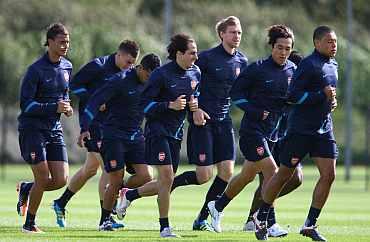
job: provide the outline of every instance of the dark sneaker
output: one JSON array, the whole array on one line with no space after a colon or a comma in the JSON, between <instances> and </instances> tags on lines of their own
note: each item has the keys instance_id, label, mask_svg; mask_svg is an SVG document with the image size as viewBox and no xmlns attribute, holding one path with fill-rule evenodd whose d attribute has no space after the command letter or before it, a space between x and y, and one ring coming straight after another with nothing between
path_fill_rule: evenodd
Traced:
<instances>
[{"instance_id":1,"label":"dark sneaker","mask_svg":"<svg viewBox=\"0 0 370 242\"><path fill-rule=\"evenodd\" d=\"M209 221L205 220L201 221L195 220L193 224L193 230L202 231L215 232L213 228L208 222Z\"/></svg>"},{"instance_id":2,"label":"dark sneaker","mask_svg":"<svg viewBox=\"0 0 370 242\"><path fill-rule=\"evenodd\" d=\"M255 222L256 228L255 235L258 241L259 240L268 240L268 235L267 222L265 221L261 222L256 218L255 217Z\"/></svg>"},{"instance_id":3,"label":"dark sneaker","mask_svg":"<svg viewBox=\"0 0 370 242\"><path fill-rule=\"evenodd\" d=\"M56 217L56 223L62 228L66 227L66 222L65 215L66 211L65 208L60 207L56 201L54 200L51 206L55 213Z\"/></svg>"},{"instance_id":4,"label":"dark sneaker","mask_svg":"<svg viewBox=\"0 0 370 242\"><path fill-rule=\"evenodd\" d=\"M45 233L36 226L38 225L33 224L35 225L23 225L22 230L23 233L40 234L42 234Z\"/></svg>"},{"instance_id":5,"label":"dark sneaker","mask_svg":"<svg viewBox=\"0 0 370 242\"><path fill-rule=\"evenodd\" d=\"M326 238L321 235L320 234L317 228L317 226L313 226L307 227L305 225L301 228L300 233L302 235L310 238L314 241L327 241Z\"/></svg>"},{"instance_id":6,"label":"dark sneaker","mask_svg":"<svg viewBox=\"0 0 370 242\"><path fill-rule=\"evenodd\" d=\"M25 216L25 215L27 212L28 204L29 190L27 190L27 186L28 182L19 182L16 187L16 189L18 193L18 200L16 208L19 216Z\"/></svg>"},{"instance_id":7,"label":"dark sneaker","mask_svg":"<svg viewBox=\"0 0 370 242\"><path fill-rule=\"evenodd\" d=\"M113 223L109 220L104 221L99 227L98 230L101 231L114 231L112 224Z\"/></svg>"},{"instance_id":8,"label":"dark sneaker","mask_svg":"<svg viewBox=\"0 0 370 242\"><path fill-rule=\"evenodd\" d=\"M115 229L123 228L126 226L122 223L119 223L115 221L113 217L111 215L110 220L112 224L112 228Z\"/></svg>"}]
</instances>

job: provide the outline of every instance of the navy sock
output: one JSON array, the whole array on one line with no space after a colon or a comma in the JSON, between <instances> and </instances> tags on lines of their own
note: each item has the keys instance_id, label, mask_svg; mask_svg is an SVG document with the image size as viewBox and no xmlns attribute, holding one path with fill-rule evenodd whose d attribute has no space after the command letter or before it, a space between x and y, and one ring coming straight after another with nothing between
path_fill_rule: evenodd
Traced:
<instances>
[{"instance_id":1,"label":"navy sock","mask_svg":"<svg viewBox=\"0 0 370 242\"><path fill-rule=\"evenodd\" d=\"M27 182L24 186L25 192L27 195L27 197L29 193L34 183L35 182Z\"/></svg>"},{"instance_id":2,"label":"navy sock","mask_svg":"<svg viewBox=\"0 0 370 242\"><path fill-rule=\"evenodd\" d=\"M162 232L164 228L169 227L169 221L168 217L164 218L159 218L160 228L160 232Z\"/></svg>"},{"instance_id":3,"label":"navy sock","mask_svg":"<svg viewBox=\"0 0 370 242\"><path fill-rule=\"evenodd\" d=\"M270 209L272 204L269 204L263 201L258 213L257 218L259 221L263 222L267 221L268 216L269 212Z\"/></svg>"},{"instance_id":4,"label":"navy sock","mask_svg":"<svg viewBox=\"0 0 370 242\"><path fill-rule=\"evenodd\" d=\"M71 191L67 188L59 199L55 200L59 206L59 207L64 208L75 193Z\"/></svg>"},{"instance_id":5,"label":"navy sock","mask_svg":"<svg viewBox=\"0 0 370 242\"><path fill-rule=\"evenodd\" d=\"M171 191L180 186L193 185L199 185L199 183L197 179L196 172L194 171L187 171L175 177L174 180L172 187L171 186Z\"/></svg>"},{"instance_id":6,"label":"navy sock","mask_svg":"<svg viewBox=\"0 0 370 242\"><path fill-rule=\"evenodd\" d=\"M31 226L35 224L35 215L30 213L31 212L27 212L25 223L25 226Z\"/></svg>"},{"instance_id":7,"label":"navy sock","mask_svg":"<svg viewBox=\"0 0 370 242\"><path fill-rule=\"evenodd\" d=\"M128 190L125 195L127 199L131 202L141 197L139 194L138 189L136 188L132 190Z\"/></svg>"},{"instance_id":8,"label":"navy sock","mask_svg":"<svg viewBox=\"0 0 370 242\"><path fill-rule=\"evenodd\" d=\"M309 213L306 220L305 225L306 226L308 227L316 225L317 220L321 212L321 209L315 208L311 206L309 210Z\"/></svg>"},{"instance_id":9,"label":"navy sock","mask_svg":"<svg viewBox=\"0 0 370 242\"><path fill-rule=\"evenodd\" d=\"M232 199L230 199L224 192L221 197L217 200L216 199L215 207L217 211L222 212L224 209L229 203Z\"/></svg>"},{"instance_id":10,"label":"navy sock","mask_svg":"<svg viewBox=\"0 0 370 242\"><path fill-rule=\"evenodd\" d=\"M111 211L107 210L103 208L101 208L101 217L99 225L102 225L104 221L108 220L109 219L111 215Z\"/></svg>"},{"instance_id":11,"label":"navy sock","mask_svg":"<svg viewBox=\"0 0 370 242\"><path fill-rule=\"evenodd\" d=\"M268 228L269 228L275 224L276 222L275 212L274 207L270 207L267 221L268 223Z\"/></svg>"},{"instance_id":12,"label":"navy sock","mask_svg":"<svg viewBox=\"0 0 370 242\"><path fill-rule=\"evenodd\" d=\"M215 200L223 193L227 186L228 182L225 181L220 178L221 177L216 176L212 184L207 193L205 201L201 210L198 217L198 221L206 220L207 219L209 214L207 204L208 206L208 202Z\"/></svg>"}]
</instances>

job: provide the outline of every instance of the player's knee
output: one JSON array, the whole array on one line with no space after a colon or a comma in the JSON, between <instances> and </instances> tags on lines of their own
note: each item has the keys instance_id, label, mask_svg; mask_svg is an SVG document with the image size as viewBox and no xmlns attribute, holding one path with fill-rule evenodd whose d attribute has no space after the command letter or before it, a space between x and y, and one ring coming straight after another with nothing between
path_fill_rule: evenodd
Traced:
<instances>
[{"instance_id":1,"label":"player's knee","mask_svg":"<svg viewBox=\"0 0 370 242\"><path fill-rule=\"evenodd\" d=\"M201 169L197 170L196 174L198 183L201 184L203 184L207 182L213 177L213 173L212 169Z\"/></svg>"},{"instance_id":2,"label":"player's knee","mask_svg":"<svg viewBox=\"0 0 370 242\"><path fill-rule=\"evenodd\" d=\"M324 174L321 174L321 175L320 179L324 181L324 182L328 184L332 184L334 181L336 176L335 171L331 171Z\"/></svg>"},{"instance_id":3,"label":"player's knee","mask_svg":"<svg viewBox=\"0 0 370 242\"><path fill-rule=\"evenodd\" d=\"M174 176L169 174L168 176L163 176L161 177L159 183L160 181L161 185L165 186L166 187L171 187L174 179Z\"/></svg>"},{"instance_id":4,"label":"player's knee","mask_svg":"<svg viewBox=\"0 0 370 242\"><path fill-rule=\"evenodd\" d=\"M97 168L95 167L85 167L84 170L84 174L86 178L89 178L95 176L97 173Z\"/></svg>"},{"instance_id":5,"label":"player's knee","mask_svg":"<svg viewBox=\"0 0 370 242\"><path fill-rule=\"evenodd\" d=\"M48 176L43 176L41 177L37 177L37 179L35 179L34 184L35 182L35 186L37 186L43 189L44 189L48 186L50 179Z\"/></svg>"},{"instance_id":6,"label":"player's knee","mask_svg":"<svg viewBox=\"0 0 370 242\"><path fill-rule=\"evenodd\" d=\"M153 177L151 173L149 172L146 173L141 176L142 181L142 185L143 184L147 183L153 180Z\"/></svg>"},{"instance_id":7,"label":"player's knee","mask_svg":"<svg viewBox=\"0 0 370 242\"><path fill-rule=\"evenodd\" d=\"M228 169L227 170L223 170L217 173L219 174L216 176L219 176L222 180L226 181L230 180L233 174L233 171Z\"/></svg>"}]
</instances>

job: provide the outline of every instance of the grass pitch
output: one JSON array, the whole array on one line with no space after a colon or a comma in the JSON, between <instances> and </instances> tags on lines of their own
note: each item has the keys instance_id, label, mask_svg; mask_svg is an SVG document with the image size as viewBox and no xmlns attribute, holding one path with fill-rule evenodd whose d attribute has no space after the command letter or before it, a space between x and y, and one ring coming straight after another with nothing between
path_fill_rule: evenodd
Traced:
<instances>
[{"instance_id":1,"label":"grass pitch","mask_svg":"<svg viewBox=\"0 0 370 242\"><path fill-rule=\"evenodd\" d=\"M113 232L98 232L97 227L100 216L99 200L97 190L97 184L98 176L92 178L80 192L72 198L67 207L67 228L61 229L56 226L54 214L50 207L51 202L62 193L64 189L45 193L36 221L40 228L47 233L40 235L27 235L20 232L23 219L16 214L16 196L15 186L17 181L30 179L32 175L30 169L26 166L6 166L6 181L1 181L0 198L0 241L165 241L169 239L160 239L158 231L158 211L155 197L139 199L132 204L125 219L126 228ZM319 219L320 231L330 241L352 241L370 241L370 191L365 192L365 167L357 167L352 170L352 182L344 182L343 167L338 167L338 174L329 199ZM233 200L225 210L225 215L222 223L224 232L220 234L203 232L192 232L192 224L203 202L204 197L210 183L200 186L190 186L179 188L172 194L170 218L171 225L181 237L175 241L255 241L254 234L241 231L250 206L253 194L258 183L254 182L248 186L240 195ZM318 173L315 167L305 166L303 170L305 175L303 185L294 192L280 199L277 204L276 209L277 219L281 226L289 229L290 233L287 237L278 239L271 238L270 241L311 241L310 239L303 237L298 234L299 229L306 217L311 200L312 192ZM193 168L184 165L179 172ZM71 167L72 176L78 167Z\"/></svg>"}]
</instances>

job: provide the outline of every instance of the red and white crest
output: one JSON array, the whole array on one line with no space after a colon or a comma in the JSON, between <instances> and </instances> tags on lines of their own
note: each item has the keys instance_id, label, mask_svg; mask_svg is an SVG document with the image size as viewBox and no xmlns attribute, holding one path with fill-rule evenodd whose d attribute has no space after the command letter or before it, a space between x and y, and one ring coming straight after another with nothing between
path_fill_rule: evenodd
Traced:
<instances>
[{"instance_id":1,"label":"red and white crest","mask_svg":"<svg viewBox=\"0 0 370 242\"><path fill-rule=\"evenodd\" d=\"M110 163L111 168L116 168L117 166L117 161L115 160L111 160Z\"/></svg>"},{"instance_id":2,"label":"red and white crest","mask_svg":"<svg viewBox=\"0 0 370 242\"><path fill-rule=\"evenodd\" d=\"M158 157L159 161L164 161L166 156L165 153L166 152L159 152Z\"/></svg>"},{"instance_id":3,"label":"red and white crest","mask_svg":"<svg viewBox=\"0 0 370 242\"><path fill-rule=\"evenodd\" d=\"M236 77L238 77L240 73L240 67L237 67L235 70Z\"/></svg>"},{"instance_id":4,"label":"red and white crest","mask_svg":"<svg viewBox=\"0 0 370 242\"><path fill-rule=\"evenodd\" d=\"M100 150L101 149L102 141L97 141L97 146Z\"/></svg>"},{"instance_id":5,"label":"red and white crest","mask_svg":"<svg viewBox=\"0 0 370 242\"><path fill-rule=\"evenodd\" d=\"M206 154L199 154L199 160L200 162L204 162L206 159Z\"/></svg>"},{"instance_id":6,"label":"red and white crest","mask_svg":"<svg viewBox=\"0 0 370 242\"><path fill-rule=\"evenodd\" d=\"M295 165L299 162L299 158L292 157L294 158L291 159L291 164L294 165Z\"/></svg>"},{"instance_id":7,"label":"red and white crest","mask_svg":"<svg viewBox=\"0 0 370 242\"><path fill-rule=\"evenodd\" d=\"M262 147L257 147L256 149L257 153L259 156L263 156L264 152L264 147L260 146Z\"/></svg>"},{"instance_id":8,"label":"red and white crest","mask_svg":"<svg viewBox=\"0 0 370 242\"><path fill-rule=\"evenodd\" d=\"M34 161L36 157L36 153L35 152L31 152L30 155L31 159Z\"/></svg>"},{"instance_id":9,"label":"red and white crest","mask_svg":"<svg viewBox=\"0 0 370 242\"><path fill-rule=\"evenodd\" d=\"M65 81L68 82L69 82L69 75L68 71L64 70L63 74L64 76Z\"/></svg>"},{"instance_id":10,"label":"red and white crest","mask_svg":"<svg viewBox=\"0 0 370 242\"><path fill-rule=\"evenodd\" d=\"M192 90L196 90L195 89L198 83L198 81L194 80L191 81L191 86Z\"/></svg>"}]
</instances>

